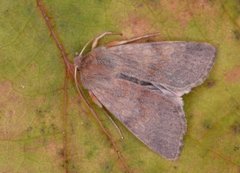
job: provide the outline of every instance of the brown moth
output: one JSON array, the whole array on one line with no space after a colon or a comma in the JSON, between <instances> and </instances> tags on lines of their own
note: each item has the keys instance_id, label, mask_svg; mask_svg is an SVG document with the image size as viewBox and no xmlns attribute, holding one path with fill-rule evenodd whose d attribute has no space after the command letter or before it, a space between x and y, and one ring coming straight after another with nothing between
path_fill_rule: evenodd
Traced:
<instances>
[{"instance_id":1,"label":"brown moth","mask_svg":"<svg viewBox=\"0 0 240 173\"><path fill-rule=\"evenodd\" d=\"M174 160L178 158L183 142L183 137L186 131L186 121L183 106L182 95L190 92L192 88L201 84L206 78L213 65L215 56L215 48L211 45L207 43L176 41L150 42L146 43L131 43L134 41L153 36L157 34L148 35L124 41L120 41L105 47L103 46L95 48L99 39L106 35L113 34L107 31L95 39L92 46L92 51L83 56L81 55L75 58L75 67L79 70L80 81L85 88L89 90L94 99L99 105L103 105L135 135L141 141L152 150L168 159Z\"/></svg>"}]
</instances>

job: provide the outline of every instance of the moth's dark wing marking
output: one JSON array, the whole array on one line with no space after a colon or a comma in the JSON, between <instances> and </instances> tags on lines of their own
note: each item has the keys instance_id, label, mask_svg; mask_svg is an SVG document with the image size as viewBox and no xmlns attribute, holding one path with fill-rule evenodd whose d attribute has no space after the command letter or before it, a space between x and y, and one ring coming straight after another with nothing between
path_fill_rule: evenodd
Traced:
<instances>
[{"instance_id":1,"label":"moth's dark wing marking","mask_svg":"<svg viewBox=\"0 0 240 173\"><path fill-rule=\"evenodd\" d=\"M119 71L123 72L129 76L134 77L140 79L144 81L148 81L156 85L160 85L165 87L173 91L180 96L190 91L192 87L194 87L200 84L204 81L213 65L214 60L215 56L215 48L209 44L205 43L189 42L154 42L150 43L132 44L122 45L118 46L109 48L98 48L97 52L98 52L99 61L112 62L116 65L114 71Z\"/></svg>"},{"instance_id":2,"label":"moth's dark wing marking","mask_svg":"<svg viewBox=\"0 0 240 173\"><path fill-rule=\"evenodd\" d=\"M150 82L140 80L136 78L129 76L127 76L127 75L123 73L118 73L120 74L116 76L117 78L126 80L140 85L145 86L146 86L150 89L155 90L159 90L159 88L155 86Z\"/></svg>"},{"instance_id":3,"label":"moth's dark wing marking","mask_svg":"<svg viewBox=\"0 0 240 173\"><path fill-rule=\"evenodd\" d=\"M149 89L148 86L143 85L134 83L124 79L119 78L115 78L104 84L96 85L97 87L91 90L94 94L104 106L122 122L133 134L150 148L154 151L160 154L168 159L175 159L178 157L182 144L183 136L186 130L186 122L184 114L182 107L182 102L181 98L177 97L169 97L158 91Z\"/></svg>"}]
</instances>

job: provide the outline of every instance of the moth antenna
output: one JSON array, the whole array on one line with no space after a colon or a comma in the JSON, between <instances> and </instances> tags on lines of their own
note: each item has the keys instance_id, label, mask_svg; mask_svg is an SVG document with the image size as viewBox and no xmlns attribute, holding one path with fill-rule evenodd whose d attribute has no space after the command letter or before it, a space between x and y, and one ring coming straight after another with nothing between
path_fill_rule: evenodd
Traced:
<instances>
[{"instance_id":1,"label":"moth antenna","mask_svg":"<svg viewBox=\"0 0 240 173\"><path fill-rule=\"evenodd\" d=\"M107 116L110 120L117 130L119 134L121 137L121 139L124 139L123 134L122 132L118 126L114 121L110 115L105 111L105 112L107 115Z\"/></svg>"},{"instance_id":2,"label":"moth antenna","mask_svg":"<svg viewBox=\"0 0 240 173\"><path fill-rule=\"evenodd\" d=\"M79 56L82 56L83 53L86 48L93 40L94 39L92 39L88 41L84 46L79 54Z\"/></svg>"},{"instance_id":3,"label":"moth antenna","mask_svg":"<svg viewBox=\"0 0 240 173\"><path fill-rule=\"evenodd\" d=\"M109 32L105 32L101 34L95 38L88 41L84 46L79 54L79 56L81 56L88 45L92 42L93 42L92 47L93 50L97 45L99 40L105 36L108 35L122 35L122 33L115 33Z\"/></svg>"},{"instance_id":4,"label":"moth antenna","mask_svg":"<svg viewBox=\"0 0 240 173\"><path fill-rule=\"evenodd\" d=\"M79 94L80 96L81 94L77 81L77 71L78 67L76 66L74 66L74 80L76 88Z\"/></svg>"},{"instance_id":5,"label":"moth antenna","mask_svg":"<svg viewBox=\"0 0 240 173\"><path fill-rule=\"evenodd\" d=\"M126 44L130 43L144 39L152 37L155 37L161 34L159 33L152 33L154 34L149 34L137 37L136 37L129 39L120 41L116 41L108 43L106 46L109 47L117 46Z\"/></svg>"}]
</instances>

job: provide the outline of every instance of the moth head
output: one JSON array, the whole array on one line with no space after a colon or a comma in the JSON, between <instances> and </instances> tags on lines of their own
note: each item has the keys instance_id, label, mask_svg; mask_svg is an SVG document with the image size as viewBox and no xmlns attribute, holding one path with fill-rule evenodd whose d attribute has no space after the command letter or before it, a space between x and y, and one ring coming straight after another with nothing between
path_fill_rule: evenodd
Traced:
<instances>
[{"instance_id":1,"label":"moth head","mask_svg":"<svg viewBox=\"0 0 240 173\"><path fill-rule=\"evenodd\" d=\"M90 70L89 71L89 66L90 64L90 69L91 69L91 62L94 61L94 57L90 56L83 55L79 55L74 58L74 77L75 81L77 81L76 79L79 74L80 78L82 78L86 77L86 73L87 74L92 71Z\"/></svg>"},{"instance_id":2,"label":"moth head","mask_svg":"<svg viewBox=\"0 0 240 173\"><path fill-rule=\"evenodd\" d=\"M78 55L78 56L74 58L74 67L78 69L79 69L81 63L82 57L83 59L82 55Z\"/></svg>"}]
</instances>

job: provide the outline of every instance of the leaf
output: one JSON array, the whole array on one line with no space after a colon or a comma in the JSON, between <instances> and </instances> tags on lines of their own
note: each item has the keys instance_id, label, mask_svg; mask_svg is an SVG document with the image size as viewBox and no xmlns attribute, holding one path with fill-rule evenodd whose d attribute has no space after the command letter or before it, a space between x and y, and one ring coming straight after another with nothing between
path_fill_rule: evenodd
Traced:
<instances>
[{"instance_id":1,"label":"leaf","mask_svg":"<svg viewBox=\"0 0 240 173\"><path fill-rule=\"evenodd\" d=\"M240 36L240 3L236 0L227 0L212 1L204 0L196 1L188 0L184 1L128 0L113 1L107 0L71 0L63 1L51 0L43 2L54 25L53 27L66 51L69 59L73 60L75 53L80 51L87 41L104 31L123 32L123 38L116 36L107 37L100 42L101 46L110 41L156 32L160 32L160 37L154 40L181 40L209 42L217 47L217 61L207 81L184 97L186 115L188 122L188 130L184 140L184 146L180 158L176 161L169 161L162 158L148 149L119 123L115 120L123 131L125 139L121 140L115 128L104 114L104 111L92 103L92 105L99 115L102 123L109 132L116 145L116 149L91 114L88 108L80 99L70 78L67 78L64 64L61 54L49 32L47 26L35 1L13 1L1 0L0 5L0 94L0 172L9 172L13 173L30 172L58 173L65 172L140 172L217 172L239 172L240 166L240 140L239 136L240 120L240 63L239 58ZM118 159L117 148L121 154L122 158Z\"/></svg>"}]
</instances>

